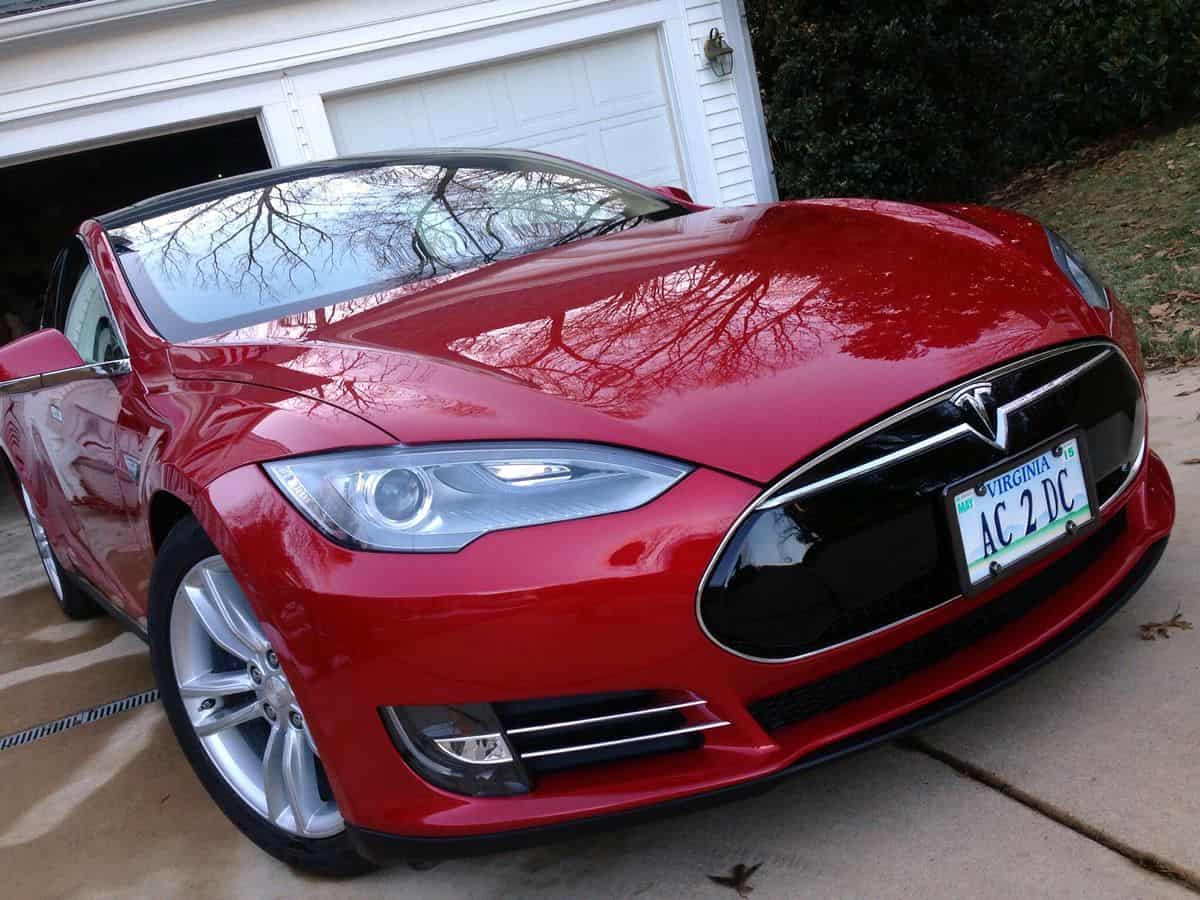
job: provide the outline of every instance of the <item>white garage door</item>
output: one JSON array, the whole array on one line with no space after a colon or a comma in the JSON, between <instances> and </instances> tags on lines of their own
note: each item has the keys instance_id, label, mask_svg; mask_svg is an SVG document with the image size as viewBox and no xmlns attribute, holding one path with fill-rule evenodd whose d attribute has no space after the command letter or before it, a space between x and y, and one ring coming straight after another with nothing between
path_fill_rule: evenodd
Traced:
<instances>
[{"instance_id":1,"label":"white garage door","mask_svg":"<svg viewBox=\"0 0 1200 900\"><path fill-rule=\"evenodd\" d=\"M339 155L418 147L512 147L538 150L588 163L650 185L683 185L675 130L665 93L657 40L653 32L637 32L607 40L505 62L497 62L451 74L326 97L325 104Z\"/></svg>"}]
</instances>

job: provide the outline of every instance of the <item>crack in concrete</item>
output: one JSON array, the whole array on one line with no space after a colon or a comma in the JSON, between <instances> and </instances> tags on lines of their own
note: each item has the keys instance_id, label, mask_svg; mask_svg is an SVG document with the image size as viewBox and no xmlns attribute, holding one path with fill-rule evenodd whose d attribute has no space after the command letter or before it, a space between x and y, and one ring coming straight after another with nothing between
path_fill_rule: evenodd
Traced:
<instances>
[{"instance_id":1,"label":"crack in concrete","mask_svg":"<svg viewBox=\"0 0 1200 900\"><path fill-rule=\"evenodd\" d=\"M902 748L925 755L947 766L961 775L1002 794L1016 802L1121 856L1142 869L1169 880L1200 895L1200 874L1153 853L1134 846L1083 820L1063 809L1014 785L997 775L985 769L931 744L920 737L909 735L894 742Z\"/></svg>"}]
</instances>

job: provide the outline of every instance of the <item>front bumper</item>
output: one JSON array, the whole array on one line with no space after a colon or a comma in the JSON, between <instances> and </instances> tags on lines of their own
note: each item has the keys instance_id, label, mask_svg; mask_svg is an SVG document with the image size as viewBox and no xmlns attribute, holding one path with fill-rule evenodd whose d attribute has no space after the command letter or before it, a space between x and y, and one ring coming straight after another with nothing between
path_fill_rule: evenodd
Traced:
<instances>
[{"instance_id":1,"label":"front bumper","mask_svg":"<svg viewBox=\"0 0 1200 900\"><path fill-rule=\"evenodd\" d=\"M957 601L890 629L793 663L769 664L738 658L705 637L695 617L695 589L728 526L759 491L755 486L712 472L699 470L654 503L624 514L489 535L453 556L357 553L334 546L316 534L254 466L237 470L211 484L201 519L248 593L286 667L324 760L336 798L363 852L370 856L456 854L545 838L581 823L615 824L761 788L785 775L916 727L1002 685L1070 645L1104 620L1137 588L1158 559L1174 518L1174 499L1164 464L1151 453L1139 476L1103 516L1124 518L1120 533L1095 562L1025 615L948 658L859 699L768 733L749 712L749 704L869 661L977 610L1057 562L1049 557L993 591ZM379 706L488 702L649 688L698 694L729 726L708 733L703 748L545 775L528 795L474 799L439 790L418 777L399 756L377 714Z\"/></svg>"}]
</instances>

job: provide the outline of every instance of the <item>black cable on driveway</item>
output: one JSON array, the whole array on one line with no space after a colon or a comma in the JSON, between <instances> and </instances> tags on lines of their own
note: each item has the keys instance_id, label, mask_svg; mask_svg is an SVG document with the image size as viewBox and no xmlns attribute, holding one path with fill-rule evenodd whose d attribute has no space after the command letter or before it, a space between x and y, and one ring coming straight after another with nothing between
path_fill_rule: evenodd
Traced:
<instances>
[{"instance_id":1,"label":"black cable on driveway","mask_svg":"<svg viewBox=\"0 0 1200 900\"><path fill-rule=\"evenodd\" d=\"M78 726L88 724L115 715L158 700L160 695L157 689L152 689L77 712L59 719L36 725L18 732L0 736L0 751L27 744Z\"/></svg>"}]
</instances>

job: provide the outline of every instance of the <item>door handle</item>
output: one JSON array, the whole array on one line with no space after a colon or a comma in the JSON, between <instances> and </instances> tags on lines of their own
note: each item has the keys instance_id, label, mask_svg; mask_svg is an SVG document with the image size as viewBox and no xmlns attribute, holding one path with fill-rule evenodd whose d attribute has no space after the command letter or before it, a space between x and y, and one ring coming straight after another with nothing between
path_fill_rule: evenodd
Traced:
<instances>
[{"instance_id":1,"label":"door handle","mask_svg":"<svg viewBox=\"0 0 1200 900\"><path fill-rule=\"evenodd\" d=\"M63 414L59 405L53 403L49 405L49 413L52 419L60 423L63 423Z\"/></svg>"}]
</instances>

